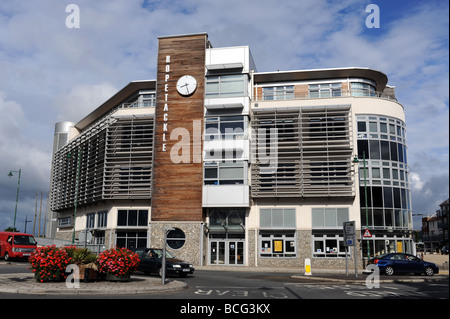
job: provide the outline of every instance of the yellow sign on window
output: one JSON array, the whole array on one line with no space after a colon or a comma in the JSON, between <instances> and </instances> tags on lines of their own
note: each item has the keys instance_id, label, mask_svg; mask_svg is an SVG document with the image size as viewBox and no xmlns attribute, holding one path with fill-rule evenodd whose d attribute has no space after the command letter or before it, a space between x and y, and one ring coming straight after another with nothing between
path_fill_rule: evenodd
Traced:
<instances>
[{"instance_id":1,"label":"yellow sign on window","mask_svg":"<svg viewBox=\"0 0 450 319\"><path fill-rule=\"evenodd\" d=\"M402 241L397 241L397 251L398 253L402 253L403 251L403 245Z\"/></svg>"},{"instance_id":2,"label":"yellow sign on window","mask_svg":"<svg viewBox=\"0 0 450 319\"><path fill-rule=\"evenodd\" d=\"M283 241L281 240L274 240L274 252L279 252L279 253L283 252Z\"/></svg>"}]
</instances>

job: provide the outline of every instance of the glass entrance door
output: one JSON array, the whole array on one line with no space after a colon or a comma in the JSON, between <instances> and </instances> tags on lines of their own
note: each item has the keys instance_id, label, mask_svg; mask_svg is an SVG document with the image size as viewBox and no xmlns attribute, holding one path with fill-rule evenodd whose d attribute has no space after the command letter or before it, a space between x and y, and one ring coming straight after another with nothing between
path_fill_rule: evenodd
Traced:
<instances>
[{"instance_id":1,"label":"glass entrance door","mask_svg":"<svg viewBox=\"0 0 450 319\"><path fill-rule=\"evenodd\" d=\"M228 264L231 265L242 265L243 263L244 242L240 241L228 241Z\"/></svg>"},{"instance_id":2,"label":"glass entrance door","mask_svg":"<svg viewBox=\"0 0 450 319\"><path fill-rule=\"evenodd\" d=\"M225 242L223 241L211 241L210 244L210 264L216 264L221 265L225 264L226 259L225 258Z\"/></svg>"},{"instance_id":3,"label":"glass entrance door","mask_svg":"<svg viewBox=\"0 0 450 319\"><path fill-rule=\"evenodd\" d=\"M244 240L225 240L210 240L210 265L244 265Z\"/></svg>"}]
</instances>

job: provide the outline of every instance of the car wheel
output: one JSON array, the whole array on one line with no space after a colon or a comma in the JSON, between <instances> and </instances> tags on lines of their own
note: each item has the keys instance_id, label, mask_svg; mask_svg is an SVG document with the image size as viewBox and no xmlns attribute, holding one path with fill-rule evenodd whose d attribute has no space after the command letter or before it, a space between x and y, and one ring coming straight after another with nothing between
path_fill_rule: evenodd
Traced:
<instances>
[{"instance_id":1,"label":"car wheel","mask_svg":"<svg viewBox=\"0 0 450 319\"><path fill-rule=\"evenodd\" d=\"M163 276L163 272L162 267L160 268L159 269L158 273L161 278Z\"/></svg>"},{"instance_id":2,"label":"car wheel","mask_svg":"<svg viewBox=\"0 0 450 319\"><path fill-rule=\"evenodd\" d=\"M385 274L389 276L392 276L394 273L394 268L391 266L387 266L385 269Z\"/></svg>"},{"instance_id":3,"label":"car wheel","mask_svg":"<svg viewBox=\"0 0 450 319\"><path fill-rule=\"evenodd\" d=\"M426 267L424 273L425 271L425 275L429 276L433 276L434 275L434 271L432 267Z\"/></svg>"},{"instance_id":4,"label":"car wheel","mask_svg":"<svg viewBox=\"0 0 450 319\"><path fill-rule=\"evenodd\" d=\"M6 251L4 255L4 260L7 261L11 260L10 259L9 255Z\"/></svg>"}]
</instances>

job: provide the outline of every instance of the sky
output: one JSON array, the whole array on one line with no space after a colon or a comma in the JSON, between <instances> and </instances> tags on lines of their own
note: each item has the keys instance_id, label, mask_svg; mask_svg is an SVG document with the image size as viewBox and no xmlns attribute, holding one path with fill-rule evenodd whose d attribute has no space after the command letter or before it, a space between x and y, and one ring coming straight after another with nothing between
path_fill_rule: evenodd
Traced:
<instances>
[{"instance_id":1,"label":"sky","mask_svg":"<svg viewBox=\"0 0 450 319\"><path fill-rule=\"evenodd\" d=\"M28 217L27 231L33 228L34 214L41 210L42 228L50 181L51 156L55 123L66 120L76 122L96 108L131 81L156 79L157 36L207 32L213 47L249 45L258 71L291 70L350 67L367 67L381 71L389 77L389 85L396 86L396 96L405 109L413 214L431 215L449 195L449 6L448 0L415 0L364 1L358 0L328 1L323 0L103 0L0 0L0 231L13 224L18 175L8 178L8 172L21 170L20 189L15 227L22 231ZM371 3L379 7L379 27L374 27L373 11L366 9ZM74 11L65 8L74 3L79 9L79 28L74 27ZM414 216L414 229L420 229L420 216ZM43 195L42 209L40 203L41 191ZM38 220L34 231L38 235Z\"/></svg>"}]
</instances>

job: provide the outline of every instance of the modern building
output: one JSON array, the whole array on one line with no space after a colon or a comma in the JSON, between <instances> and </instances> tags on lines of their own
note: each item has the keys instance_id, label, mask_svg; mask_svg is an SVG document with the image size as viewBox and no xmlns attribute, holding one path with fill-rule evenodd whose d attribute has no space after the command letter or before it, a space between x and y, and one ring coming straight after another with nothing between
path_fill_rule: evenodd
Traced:
<instances>
[{"instance_id":1,"label":"modern building","mask_svg":"<svg viewBox=\"0 0 450 319\"><path fill-rule=\"evenodd\" d=\"M248 46L213 48L206 33L159 37L156 80L131 82L79 122L70 127L68 144L55 150L52 167L51 209L56 220L56 238L67 239L87 229L93 233L93 240L107 248L117 245L127 247L162 247L165 231L169 248L178 256L199 265L272 266L302 266L308 257L315 267L345 266L346 252L351 264L356 248L359 264L362 257L394 251L414 252L408 173L404 107L395 99L395 88L387 84L387 76L381 72L366 68L351 68L258 72ZM346 248L342 224L354 220L357 232L357 245Z\"/></svg>"},{"instance_id":2,"label":"modern building","mask_svg":"<svg viewBox=\"0 0 450 319\"><path fill-rule=\"evenodd\" d=\"M438 250L445 246L448 248L449 240L449 198L439 205L440 209L433 214L422 218L422 238L424 246L424 250L433 252Z\"/></svg>"}]
</instances>

